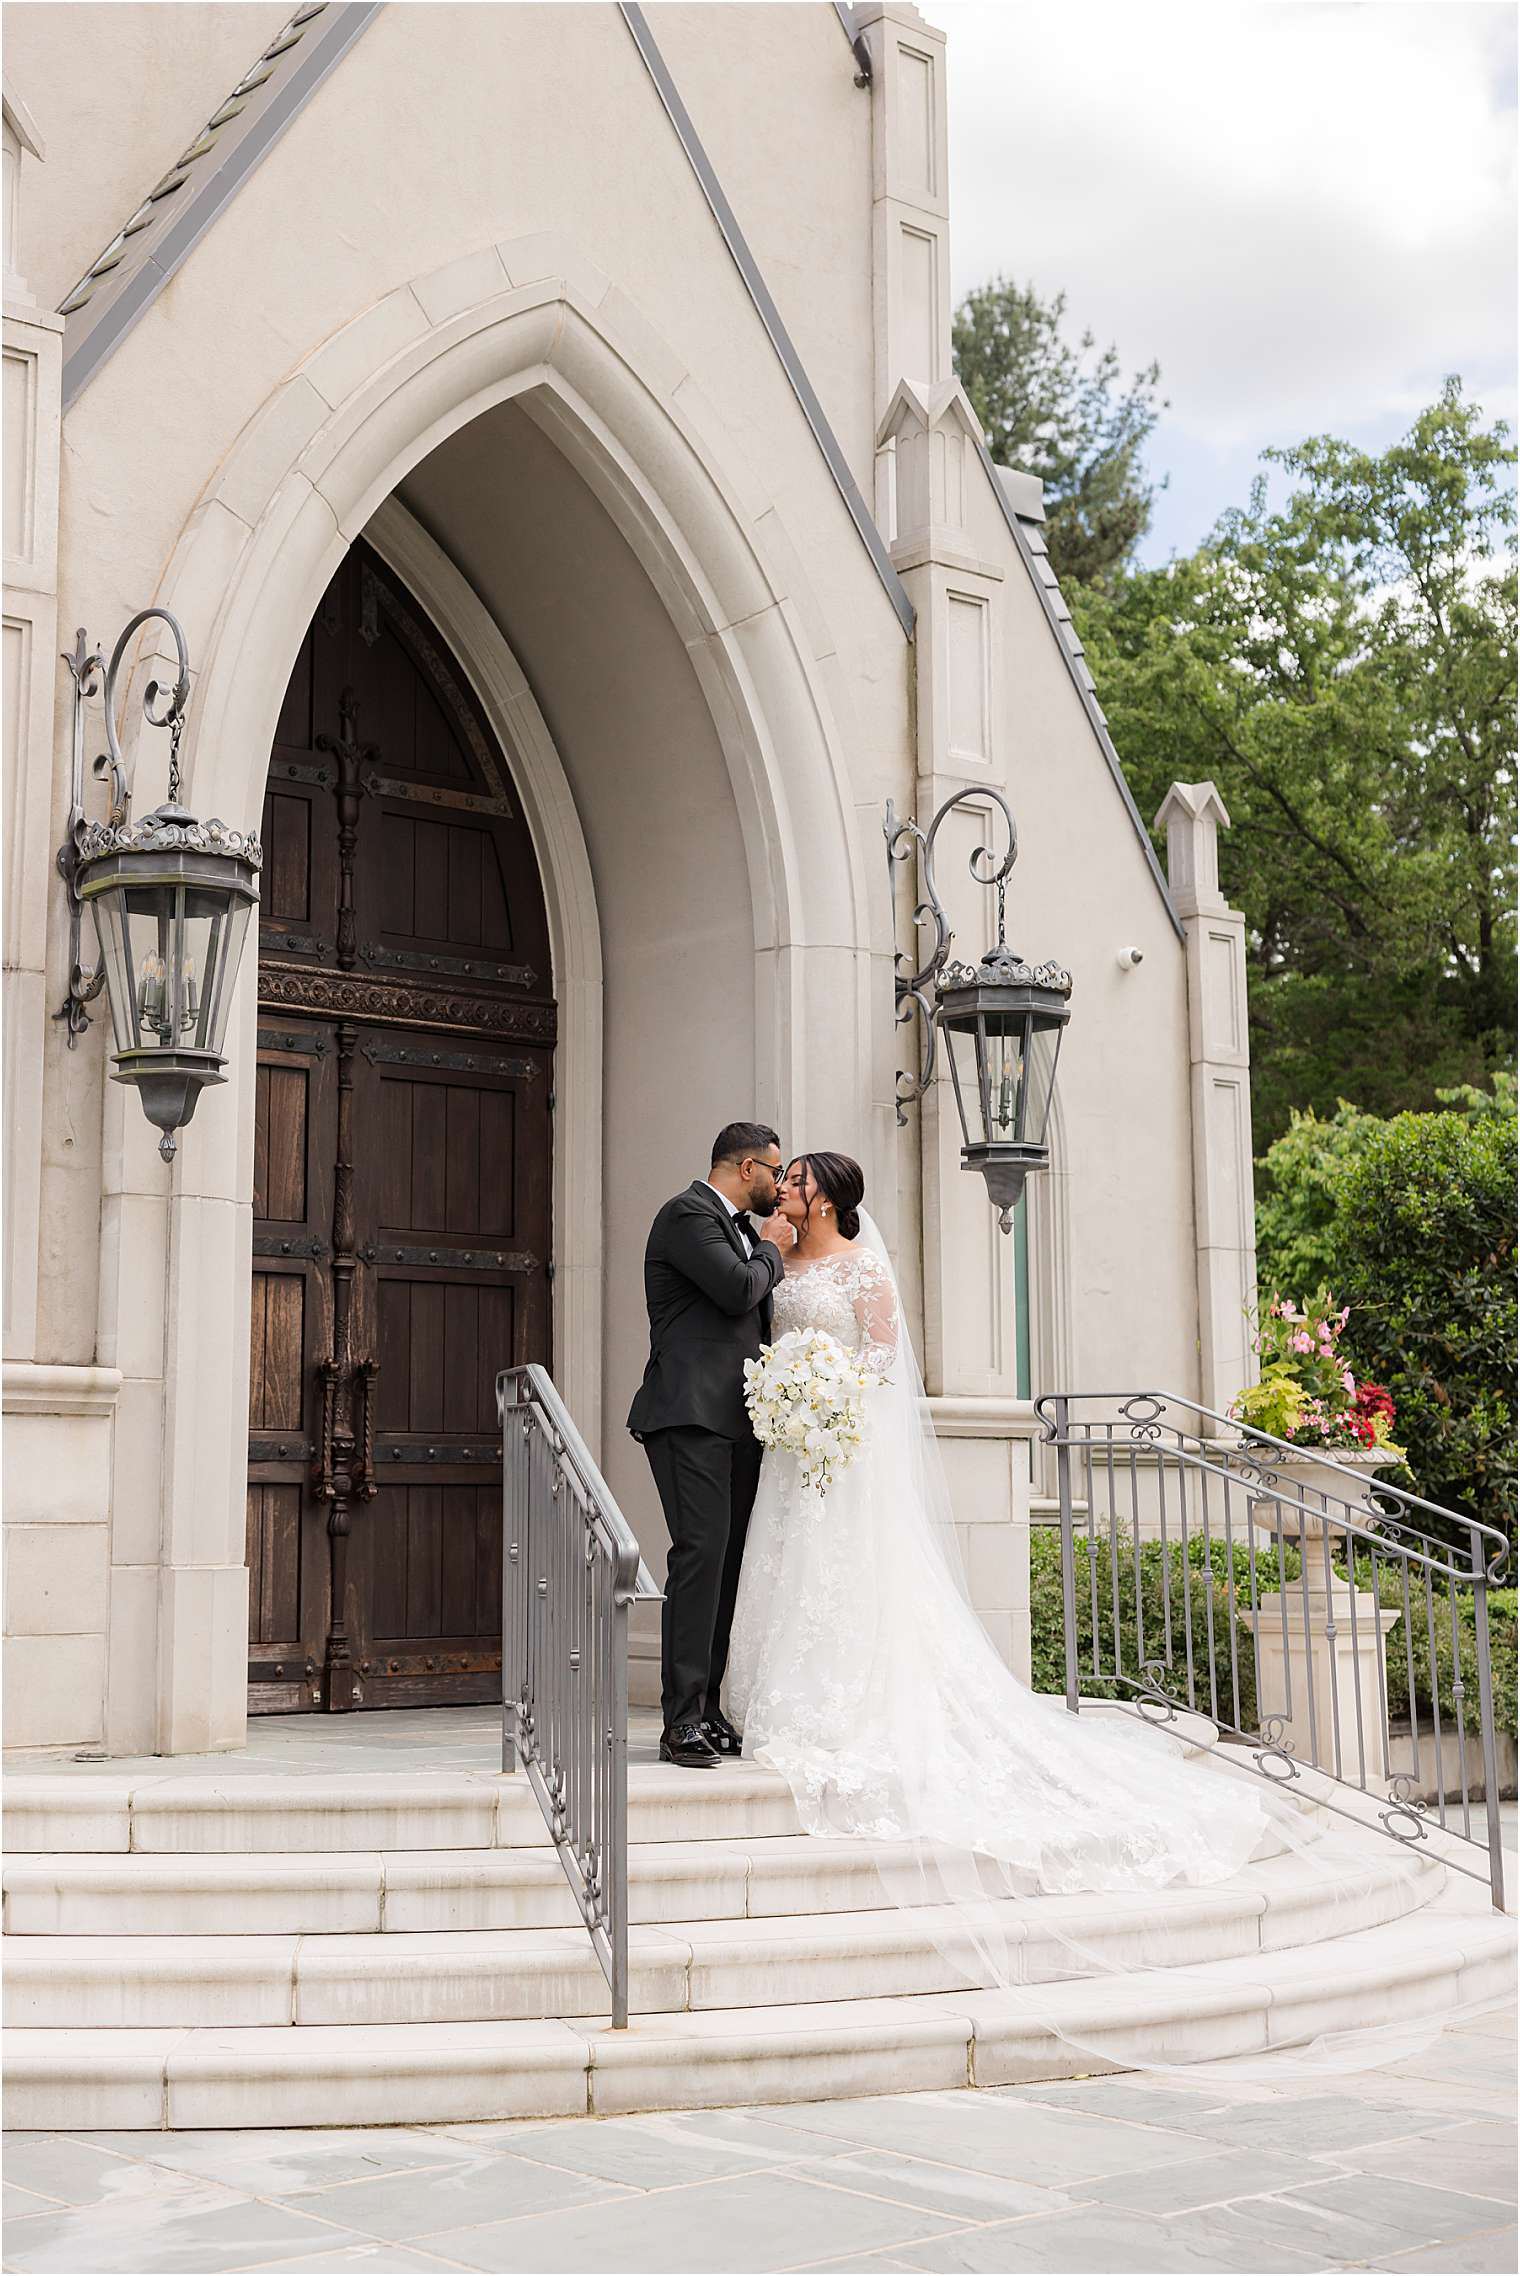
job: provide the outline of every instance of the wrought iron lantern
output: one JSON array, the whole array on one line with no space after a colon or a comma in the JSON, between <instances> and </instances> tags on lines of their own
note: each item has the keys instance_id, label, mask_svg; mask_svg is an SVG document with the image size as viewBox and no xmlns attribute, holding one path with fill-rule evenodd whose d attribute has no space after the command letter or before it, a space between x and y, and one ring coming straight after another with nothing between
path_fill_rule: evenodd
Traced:
<instances>
[{"instance_id":1,"label":"wrought iron lantern","mask_svg":"<svg viewBox=\"0 0 1520 2276\"><path fill-rule=\"evenodd\" d=\"M166 1162L175 1156L176 1131L191 1120L202 1088L224 1081L223 1045L233 990L257 894L262 852L255 836L230 829L216 818L202 823L180 803L179 747L189 689L188 656L182 630L168 612L148 608L132 618L117 642L108 666L80 629L74 652L64 658L75 681L70 829L56 860L70 893L70 991L57 1017L67 1021L70 1049L90 1022L88 1004L106 989L114 1036L115 1080L135 1086L148 1119L161 1131L159 1149ZM144 622L162 619L174 637L179 671L172 690L150 680L142 701L148 724L168 729L171 741L168 798L140 821L129 820L130 791L115 726L116 679L128 642ZM110 811L105 822L90 822L83 811L85 701L102 692L108 751L93 762L96 775L110 775ZM86 974L79 959L84 906L91 909L100 952L96 969Z\"/></svg>"},{"instance_id":2,"label":"wrought iron lantern","mask_svg":"<svg viewBox=\"0 0 1520 2276\"><path fill-rule=\"evenodd\" d=\"M1008 947L1006 936L1006 882L1017 855L1017 830L1003 795L990 789L959 793L943 803L925 832L912 819L899 823L889 802L885 822L889 872L918 847L922 896L914 911L915 924L932 928L932 950L920 966L898 952L896 986L898 1023L919 1018L923 1039L918 1071L897 1077L898 1123L907 1122L906 1108L935 1078L938 1036L944 1035L962 1132L962 1168L981 1174L1005 1234L1029 1174L1049 1164L1048 1134L1058 1056L1069 1015L1071 973L1051 961L1034 966ZM1006 854L984 845L973 850L969 867L976 882L996 892L997 936L994 944L976 965L949 961L953 936L935 885L935 841L947 815L962 805L972 810L990 801L1001 814L1009 835Z\"/></svg>"}]
</instances>

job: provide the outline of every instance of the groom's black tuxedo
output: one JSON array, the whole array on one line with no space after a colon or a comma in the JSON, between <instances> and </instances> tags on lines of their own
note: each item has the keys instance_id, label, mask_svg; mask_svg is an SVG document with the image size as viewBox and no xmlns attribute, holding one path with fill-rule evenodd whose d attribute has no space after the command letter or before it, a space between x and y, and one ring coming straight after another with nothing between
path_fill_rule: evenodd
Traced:
<instances>
[{"instance_id":1,"label":"groom's black tuxedo","mask_svg":"<svg viewBox=\"0 0 1520 2276\"><path fill-rule=\"evenodd\" d=\"M628 1427L643 1442L659 1491L670 1537L662 1631L662 1686L665 1727L702 1718L718 1707L747 1525L758 1480L760 1456L744 1404L743 1362L757 1355L771 1327L771 1294L784 1269L782 1253L773 1243L748 1238L712 1187L699 1180L662 1207L649 1233L644 1269L651 1347L644 1379L629 1412Z\"/></svg>"}]
</instances>

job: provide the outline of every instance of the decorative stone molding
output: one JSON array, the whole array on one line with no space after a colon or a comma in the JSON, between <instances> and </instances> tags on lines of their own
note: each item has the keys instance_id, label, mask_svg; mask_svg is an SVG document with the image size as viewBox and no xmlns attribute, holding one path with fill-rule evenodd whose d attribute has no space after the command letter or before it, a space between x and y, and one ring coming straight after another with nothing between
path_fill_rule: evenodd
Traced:
<instances>
[{"instance_id":1,"label":"decorative stone molding","mask_svg":"<svg viewBox=\"0 0 1520 2276\"><path fill-rule=\"evenodd\" d=\"M981 428L961 382L952 378L931 385L909 379L900 380L878 429L877 447L896 446L896 532L893 555L919 553L926 545L941 562L964 545L968 511L968 486L979 458Z\"/></svg>"},{"instance_id":2,"label":"decorative stone molding","mask_svg":"<svg viewBox=\"0 0 1520 2276\"><path fill-rule=\"evenodd\" d=\"M1155 816L1154 827L1165 825L1167 836L1167 865L1169 892L1179 915L1185 917L1205 912L1224 912L1227 906L1218 883L1218 829L1232 826L1216 785L1210 780L1195 784L1173 783Z\"/></svg>"},{"instance_id":3,"label":"decorative stone molding","mask_svg":"<svg viewBox=\"0 0 1520 2276\"><path fill-rule=\"evenodd\" d=\"M0 1404L6 1414L88 1415L107 1413L115 1406L123 1380L121 1371L115 1368L55 1365L9 1360L4 1363Z\"/></svg>"},{"instance_id":4,"label":"decorative stone molding","mask_svg":"<svg viewBox=\"0 0 1520 2276\"><path fill-rule=\"evenodd\" d=\"M1218 883L1218 829L1230 820L1214 783L1173 783L1157 812L1156 825L1166 824L1169 892L1184 929L1188 1004L1191 1120L1199 1325L1199 1396L1204 1405L1222 1414L1253 1373L1248 1322L1256 1300L1255 1228L1244 917L1226 903Z\"/></svg>"},{"instance_id":5,"label":"decorative stone molding","mask_svg":"<svg viewBox=\"0 0 1520 2276\"><path fill-rule=\"evenodd\" d=\"M30 110L6 76L0 106L3 111L3 213L0 217L3 234L4 297L7 303L33 303L34 297L17 267L22 161L25 154L41 162L46 156L41 136Z\"/></svg>"}]
</instances>

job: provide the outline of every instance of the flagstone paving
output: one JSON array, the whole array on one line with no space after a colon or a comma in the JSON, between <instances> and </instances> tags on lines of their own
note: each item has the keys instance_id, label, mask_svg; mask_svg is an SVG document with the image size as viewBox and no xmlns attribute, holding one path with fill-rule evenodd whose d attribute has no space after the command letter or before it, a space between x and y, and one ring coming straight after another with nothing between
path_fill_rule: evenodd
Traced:
<instances>
[{"instance_id":1,"label":"flagstone paving","mask_svg":"<svg viewBox=\"0 0 1520 2276\"><path fill-rule=\"evenodd\" d=\"M1515 2229L1515 2011L1511 2008L1466 2020L1374 2069L1318 2074L1299 2056L1241 2079L1227 2066L1049 2085L638 2117L442 2127L179 2134L12 2134L5 2139L4 2269L78 2276L194 2271L388 2271L617 2272L962 2271L1210 2272L1332 2270L1512 2272L1520 2262Z\"/></svg>"}]
</instances>

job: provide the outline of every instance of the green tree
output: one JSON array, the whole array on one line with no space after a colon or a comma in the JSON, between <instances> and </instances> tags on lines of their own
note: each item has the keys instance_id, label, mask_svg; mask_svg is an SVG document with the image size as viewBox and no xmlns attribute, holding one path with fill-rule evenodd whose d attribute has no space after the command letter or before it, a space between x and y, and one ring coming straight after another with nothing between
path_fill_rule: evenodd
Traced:
<instances>
[{"instance_id":1,"label":"green tree","mask_svg":"<svg viewBox=\"0 0 1520 2276\"><path fill-rule=\"evenodd\" d=\"M1141 811L1153 814L1172 778L1215 779L1234 824L1220 844L1223 888L1246 913L1257 1138L1286 1130L1293 1107L1330 1115L1343 1096L1378 1114L1430 1106L1441 1086L1487 1083L1514 1060L1515 574L1514 456L1504 424L1487 425L1453 379L1400 443L1378 455L1326 437L1264 456L1292 485L1284 503L1271 505L1265 476L1194 555L1075 595L1074 612Z\"/></svg>"},{"instance_id":2,"label":"green tree","mask_svg":"<svg viewBox=\"0 0 1520 2276\"><path fill-rule=\"evenodd\" d=\"M1074 346L1064 333L1065 294L1043 301L1034 289L1001 277L968 293L954 317L952 340L956 369L985 431L994 461L1032 473L1044 480L1048 550L1058 577L1074 585L1100 582L1124 566L1149 525L1154 490L1145 473L1143 450L1165 404L1158 401L1159 366L1153 363L1124 383L1116 346L1097 351L1095 336L1086 330Z\"/></svg>"}]
</instances>

